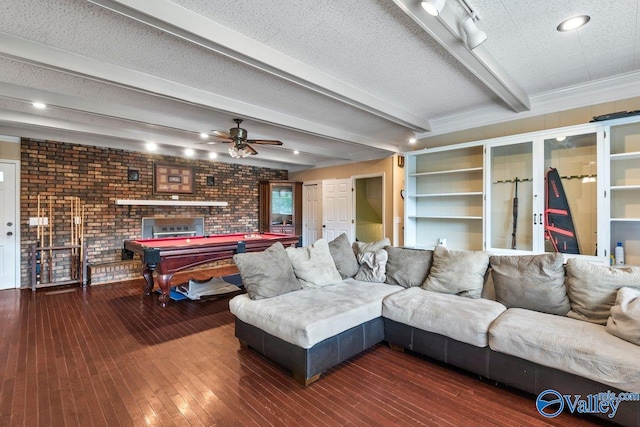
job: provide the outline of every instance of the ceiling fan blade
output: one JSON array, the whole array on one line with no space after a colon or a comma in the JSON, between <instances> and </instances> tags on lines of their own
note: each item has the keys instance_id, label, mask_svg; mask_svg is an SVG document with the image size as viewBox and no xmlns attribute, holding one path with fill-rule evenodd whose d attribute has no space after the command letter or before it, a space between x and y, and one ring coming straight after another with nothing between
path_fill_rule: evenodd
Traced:
<instances>
[{"instance_id":1,"label":"ceiling fan blade","mask_svg":"<svg viewBox=\"0 0 640 427\"><path fill-rule=\"evenodd\" d=\"M232 139L230 135L226 132L217 130L212 130L211 132L212 136L214 136L218 138L227 139L231 140Z\"/></svg>"},{"instance_id":2,"label":"ceiling fan blade","mask_svg":"<svg viewBox=\"0 0 640 427\"><path fill-rule=\"evenodd\" d=\"M254 148L249 145L245 144L245 148L247 148L251 153L251 155L257 155L258 153Z\"/></svg>"},{"instance_id":3,"label":"ceiling fan blade","mask_svg":"<svg viewBox=\"0 0 640 427\"><path fill-rule=\"evenodd\" d=\"M245 142L249 143L265 145L282 145L284 144L280 141L276 140L248 140Z\"/></svg>"}]
</instances>

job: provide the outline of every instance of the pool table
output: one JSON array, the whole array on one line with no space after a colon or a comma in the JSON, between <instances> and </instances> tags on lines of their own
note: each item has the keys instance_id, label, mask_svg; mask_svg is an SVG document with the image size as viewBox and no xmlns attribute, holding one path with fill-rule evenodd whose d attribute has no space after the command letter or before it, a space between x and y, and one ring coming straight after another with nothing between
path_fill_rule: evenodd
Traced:
<instances>
[{"instance_id":1,"label":"pool table","mask_svg":"<svg viewBox=\"0 0 640 427\"><path fill-rule=\"evenodd\" d=\"M230 259L237 253L263 251L276 242L281 242L285 247L299 244L301 236L273 233L237 233L231 234L210 235L201 237L181 237L129 240L124 241L124 250L134 254L139 254L143 265L142 272L145 282L143 290L145 294L149 295L154 287L153 272L157 272L156 279L161 290L160 303L165 307L169 300L171 279L176 272L214 261Z\"/></svg>"}]
</instances>

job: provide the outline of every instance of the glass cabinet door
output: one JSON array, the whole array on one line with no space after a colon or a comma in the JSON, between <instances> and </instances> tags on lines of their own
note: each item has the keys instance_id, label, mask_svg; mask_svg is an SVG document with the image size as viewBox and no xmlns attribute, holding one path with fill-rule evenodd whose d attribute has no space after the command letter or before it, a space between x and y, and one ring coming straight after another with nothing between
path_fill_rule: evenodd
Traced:
<instances>
[{"instance_id":1,"label":"glass cabinet door","mask_svg":"<svg viewBox=\"0 0 640 427\"><path fill-rule=\"evenodd\" d=\"M488 237L488 249L522 250L527 251L534 251L533 224L534 207L533 166L533 141L512 144L493 146L489 147L488 162L488 186L487 190L488 202L487 206L489 210L487 227Z\"/></svg>"},{"instance_id":2,"label":"glass cabinet door","mask_svg":"<svg viewBox=\"0 0 640 427\"><path fill-rule=\"evenodd\" d=\"M544 211L545 226L544 239L544 251L549 252L559 252L568 254L597 255L598 226L597 155L597 135L595 132L566 136L561 134L557 137L544 139L545 206Z\"/></svg>"}]
</instances>

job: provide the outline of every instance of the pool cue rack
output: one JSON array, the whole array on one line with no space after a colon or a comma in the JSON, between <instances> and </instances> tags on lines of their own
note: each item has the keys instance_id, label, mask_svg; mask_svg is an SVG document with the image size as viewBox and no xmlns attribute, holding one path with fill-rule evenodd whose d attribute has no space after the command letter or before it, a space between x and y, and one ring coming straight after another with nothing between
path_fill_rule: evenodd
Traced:
<instances>
[{"instance_id":1,"label":"pool cue rack","mask_svg":"<svg viewBox=\"0 0 640 427\"><path fill-rule=\"evenodd\" d=\"M78 197L72 197L64 200L64 210L69 213L70 233L71 240L70 244L54 245L54 201L52 197L44 198L37 195L37 237L36 244L30 246L31 288L35 293L36 288L76 284L87 285L87 253L84 238L84 206ZM54 266L54 261L61 264L60 268ZM48 219L46 215L45 202L47 203L48 213Z\"/></svg>"}]
</instances>

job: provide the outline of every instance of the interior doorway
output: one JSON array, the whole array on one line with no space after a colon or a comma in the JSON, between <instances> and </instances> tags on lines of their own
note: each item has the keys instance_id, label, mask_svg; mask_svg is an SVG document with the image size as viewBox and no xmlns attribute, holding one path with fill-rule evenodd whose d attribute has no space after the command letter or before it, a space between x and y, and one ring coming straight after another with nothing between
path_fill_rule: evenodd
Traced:
<instances>
[{"instance_id":1,"label":"interior doorway","mask_svg":"<svg viewBox=\"0 0 640 427\"><path fill-rule=\"evenodd\" d=\"M354 177L355 233L355 239L359 241L368 242L379 241L385 237L384 226L385 222L384 213L384 174L376 175L360 176Z\"/></svg>"}]
</instances>

